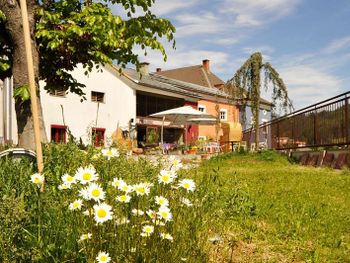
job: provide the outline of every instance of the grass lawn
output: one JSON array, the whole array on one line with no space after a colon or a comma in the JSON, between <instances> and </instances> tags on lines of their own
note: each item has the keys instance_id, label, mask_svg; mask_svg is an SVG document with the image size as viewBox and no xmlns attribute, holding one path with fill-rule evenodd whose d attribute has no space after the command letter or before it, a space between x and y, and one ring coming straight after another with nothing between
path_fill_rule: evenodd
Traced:
<instances>
[{"instance_id":1,"label":"grass lawn","mask_svg":"<svg viewBox=\"0 0 350 263\"><path fill-rule=\"evenodd\" d=\"M304 167L290 163L284 158L274 153L266 152L259 154L241 154L229 155L215 158L203 164L196 172L196 178L209 177L210 182L207 200L211 205L207 207L205 227L213 237L217 237L213 244L208 244L212 262L350 262L350 171L339 171L322 168Z\"/></svg>"}]
</instances>

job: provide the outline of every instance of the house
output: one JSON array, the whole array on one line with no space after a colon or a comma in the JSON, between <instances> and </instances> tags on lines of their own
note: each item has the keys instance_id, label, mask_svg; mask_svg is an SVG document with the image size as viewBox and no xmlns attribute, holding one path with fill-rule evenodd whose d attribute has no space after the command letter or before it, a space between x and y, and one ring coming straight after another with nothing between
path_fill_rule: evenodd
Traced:
<instances>
[{"instance_id":1,"label":"house","mask_svg":"<svg viewBox=\"0 0 350 263\"><path fill-rule=\"evenodd\" d=\"M169 70L162 70L158 67L156 74L162 76L187 82L206 87L213 90L217 90L224 94L226 99L222 100L217 97L207 98L203 98L198 101L198 110L211 114L218 117L222 123L226 123L232 127L239 127L239 109L233 102L232 98L224 92L223 88L225 83L210 70L210 61L206 59L203 60L201 65L197 65ZM216 126L199 125L198 131L199 133L199 137L208 140L215 140L219 139L218 136L221 136L221 140L227 141L230 140L227 130L228 129L224 129L220 132ZM240 141L240 138L236 139Z\"/></svg>"},{"instance_id":2,"label":"house","mask_svg":"<svg viewBox=\"0 0 350 263\"><path fill-rule=\"evenodd\" d=\"M219 90L172 79L148 72L148 64L144 63L141 67L141 74L132 69L123 69L121 74L118 67L111 65L102 67L103 71L93 70L87 77L84 73L84 69L79 65L72 74L77 81L86 85L84 89L86 100L81 103L81 97L67 92L63 89L48 93L43 88L46 83L40 82L40 92L45 130L49 141L66 143L69 133L85 144L92 143L99 146L110 143L110 139L117 128L129 132L132 137L138 141L139 146L156 145L160 142L160 131L162 124L161 120L148 117L153 113L185 105L190 105L197 109L199 100L213 100L217 97L220 101L226 99L226 95ZM1 117L6 119L2 128L3 140L17 142L16 122L12 96L12 80L7 80L2 90L1 98L7 103L2 103ZM191 125L185 129L185 125L176 125L166 122L164 129L164 142L188 143L198 139L198 125ZM11 133L7 131L11 125Z\"/></svg>"},{"instance_id":3,"label":"house","mask_svg":"<svg viewBox=\"0 0 350 263\"><path fill-rule=\"evenodd\" d=\"M222 91L191 83L166 77L155 73L149 73L148 64L144 63L141 68L141 77L136 71L128 69L124 70L124 75L129 77L133 84L132 84L136 91L137 109L136 127L137 131L138 141L150 144L155 137L159 140L160 129L162 123L160 119L156 118L150 118L149 115L157 112L182 106L188 105L196 109L198 108L198 103L203 100L215 100L221 102L227 101L227 95ZM194 143L198 138L198 125L188 125L184 134L183 133L184 125L178 126L166 124L164 131L164 142L182 141L188 144Z\"/></svg>"},{"instance_id":4,"label":"house","mask_svg":"<svg viewBox=\"0 0 350 263\"><path fill-rule=\"evenodd\" d=\"M232 126L237 125L241 126L242 131L250 128L252 124L252 114L251 109L248 104L244 112L242 106L231 98L224 102L218 103L214 100L200 100L198 103L198 109L214 115L218 114L221 122L231 124ZM224 92L224 88L225 82L212 72L210 68L210 61L206 59L201 62L203 64L169 70L162 70L158 68L156 73L160 75L204 86L209 88L218 89ZM259 123L262 124L271 120L271 113L272 103L262 98L261 97ZM206 139L215 138L216 131L214 126L207 126L199 125L199 136ZM261 135L261 141L266 142L270 141L268 130ZM225 134L225 129L223 129L223 134L222 139L224 140L233 139Z\"/></svg>"}]
</instances>

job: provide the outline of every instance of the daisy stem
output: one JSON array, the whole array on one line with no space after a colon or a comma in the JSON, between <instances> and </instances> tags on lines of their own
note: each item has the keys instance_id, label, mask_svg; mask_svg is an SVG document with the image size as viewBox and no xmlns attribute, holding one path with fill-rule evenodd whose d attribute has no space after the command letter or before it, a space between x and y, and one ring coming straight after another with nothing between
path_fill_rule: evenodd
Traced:
<instances>
[{"instance_id":1,"label":"daisy stem","mask_svg":"<svg viewBox=\"0 0 350 263\"><path fill-rule=\"evenodd\" d=\"M38 195L38 200L37 204L38 210L38 227L37 240L40 245L41 241L41 211L42 213L41 208L41 195L40 190L37 191Z\"/></svg>"}]
</instances>

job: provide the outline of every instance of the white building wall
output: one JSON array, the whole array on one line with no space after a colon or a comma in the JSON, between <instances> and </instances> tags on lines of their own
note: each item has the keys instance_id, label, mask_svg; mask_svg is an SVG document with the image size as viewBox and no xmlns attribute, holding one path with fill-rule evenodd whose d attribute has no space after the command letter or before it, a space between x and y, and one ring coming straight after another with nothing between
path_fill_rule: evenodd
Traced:
<instances>
[{"instance_id":1,"label":"white building wall","mask_svg":"<svg viewBox=\"0 0 350 263\"><path fill-rule=\"evenodd\" d=\"M72 73L78 82L87 85L84 89L85 94L87 100L81 102L81 97L75 94L68 93L65 97L52 96L41 88L41 99L46 132L49 140L51 140L51 125L64 125L63 121L61 104L63 106L65 126L68 126L74 137L78 139L81 138L84 144L90 143L91 137L91 127L105 128L105 142L110 142L111 135L118 127L123 128L128 128L128 124L131 119L136 120L136 92L117 77L118 72L113 72L108 69L104 68L102 73L94 69L87 77L84 73L84 69L80 66ZM104 103L99 103L91 101L91 91L104 92Z\"/></svg>"},{"instance_id":2,"label":"white building wall","mask_svg":"<svg viewBox=\"0 0 350 263\"><path fill-rule=\"evenodd\" d=\"M6 78L0 85L0 143L9 143L16 144L18 143L17 128L15 109L13 94L13 82L12 78Z\"/></svg>"}]
</instances>

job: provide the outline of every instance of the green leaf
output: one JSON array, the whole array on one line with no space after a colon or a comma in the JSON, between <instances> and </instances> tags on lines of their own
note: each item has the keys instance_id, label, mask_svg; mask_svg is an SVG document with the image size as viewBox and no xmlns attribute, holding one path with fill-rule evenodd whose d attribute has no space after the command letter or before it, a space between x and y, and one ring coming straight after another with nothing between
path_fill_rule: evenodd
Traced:
<instances>
[{"instance_id":1,"label":"green leaf","mask_svg":"<svg viewBox=\"0 0 350 263\"><path fill-rule=\"evenodd\" d=\"M23 101L26 101L30 99L30 94L29 85L22 85L24 86L17 87L14 92L14 97L16 100L19 99Z\"/></svg>"}]
</instances>

